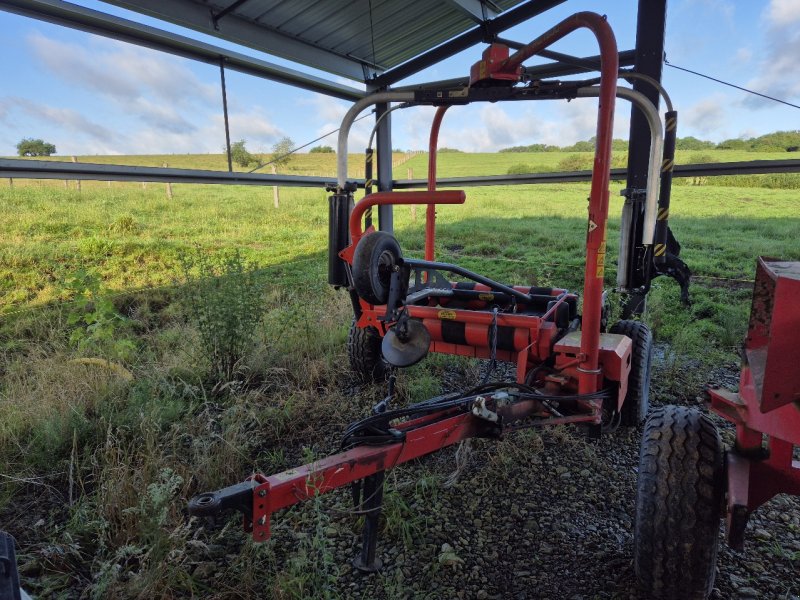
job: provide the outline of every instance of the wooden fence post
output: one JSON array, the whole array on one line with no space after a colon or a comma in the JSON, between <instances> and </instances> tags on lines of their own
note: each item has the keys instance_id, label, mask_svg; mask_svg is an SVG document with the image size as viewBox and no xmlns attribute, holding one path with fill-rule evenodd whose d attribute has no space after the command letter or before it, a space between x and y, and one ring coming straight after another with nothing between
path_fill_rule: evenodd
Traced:
<instances>
[{"instance_id":1,"label":"wooden fence post","mask_svg":"<svg viewBox=\"0 0 800 600\"><path fill-rule=\"evenodd\" d=\"M76 187L79 192L81 191L81 181L80 179L76 179ZM78 163L77 158L76 156L72 156L71 158L73 163Z\"/></svg>"},{"instance_id":2,"label":"wooden fence post","mask_svg":"<svg viewBox=\"0 0 800 600\"><path fill-rule=\"evenodd\" d=\"M173 200L173 194L171 182L167 182L166 185L166 193L169 200ZM166 168L168 167L167 163L163 163L161 167Z\"/></svg>"},{"instance_id":3,"label":"wooden fence post","mask_svg":"<svg viewBox=\"0 0 800 600\"><path fill-rule=\"evenodd\" d=\"M278 186L273 186L273 200L274 208L279 208L279 191ZM276 167L273 163L271 166L271 171L273 175L277 174Z\"/></svg>"},{"instance_id":4,"label":"wooden fence post","mask_svg":"<svg viewBox=\"0 0 800 600\"><path fill-rule=\"evenodd\" d=\"M417 205L411 205L411 215L412 221L416 222L417 218ZM407 168L407 179L411 180L412 178L413 180L413 169L411 168Z\"/></svg>"}]
</instances>

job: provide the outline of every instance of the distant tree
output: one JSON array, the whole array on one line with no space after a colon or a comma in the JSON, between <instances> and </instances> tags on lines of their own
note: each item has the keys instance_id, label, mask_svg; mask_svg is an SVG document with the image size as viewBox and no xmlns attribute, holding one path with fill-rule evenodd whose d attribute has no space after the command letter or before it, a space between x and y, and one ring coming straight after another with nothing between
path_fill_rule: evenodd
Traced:
<instances>
[{"instance_id":1,"label":"distant tree","mask_svg":"<svg viewBox=\"0 0 800 600\"><path fill-rule=\"evenodd\" d=\"M443 148L438 148L437 152L440 153L463 153L463 151L459 149L446 147L441 147Z\"/></svg>"},{"instance_id":2,"label":"distant tree","mask_svg":"<svg viewBox=\"0 0 800 600\"><path fill-rule=\"evenodd\" d=\"M615 152L627 151L628 147L628 140L614 138L612 141L612 150Z\"/></svg>"},{"instance_id":3,"label":"distant tree","mask_svg":"<svg viewBox=\"0 0 800 600\"><path fill-rule=\"evenodd\" d=\"M27 156L31 157L42 156L49 156L56 153L56 149L55 145L45 142L41 139L23 138L16 146L19 156Z\"/></svg>"},{"instance_id":4,"label":"distant tree","mask_svg":"<svg viewBox=\"0 0 800 600\"><path fill-rule=\"evenodd\" d=\"M681 150L701 150L714 148L716 146L713 142L702 140L692 136L691 136L676 139L676 149Z\"/></svg>"},{"instance_id":5,"label":"distant tree","mask_svg":"<svg viewBox=\"0 0 800 600\"><path fill-rule=\"evenodd\" d=\"M258 162L258 158L249 152L246 147L246 140L242 139L231 144L231 157L233 162L242 167L247 167Z\"/></svg>"},{"instance_id":6,"label":"distant tree","mask_svg":"<svg viewBox=\"0 0 800 600\"><path fill-rule=\"evenodd\" d=\"M577 142L571 146L563 147L562 150L572 152L591 152L595 150L595 143L593 139L586 141L581 141Z\"/></svg>"},{"instance_id":7,"label":"distant tree","mask_svg":"<svg viewBox=\"0 0 800 600\"><path fill-rule=\"evenodd\" d=\"M335 153L334 149L330 146L317 146L310 149L308 153Z\"/></svg>"},{"instance_id":8,"label":"distant tree","mask_svg":"<svg viewBox=\"0 0 800 600\"><path fill-rule=\"evenodd\" d=\"M284 137L273 145L273 151L270 160L271 164L277 169L286 167L291 161L293 157L292 151L294 148L294 142L288 137Z\"/></svg>"},{"instance_id":9,"label":"distant tree","mask_svg":"<svg viewBox=\"0 0 800 600\"><path fill-rule=\"evenodd\" d=\"M725 140L716 145L718 149L737 150L747 150L749 147L752 140L747 139L735 138Z\"/></svg>"}]
</instances>

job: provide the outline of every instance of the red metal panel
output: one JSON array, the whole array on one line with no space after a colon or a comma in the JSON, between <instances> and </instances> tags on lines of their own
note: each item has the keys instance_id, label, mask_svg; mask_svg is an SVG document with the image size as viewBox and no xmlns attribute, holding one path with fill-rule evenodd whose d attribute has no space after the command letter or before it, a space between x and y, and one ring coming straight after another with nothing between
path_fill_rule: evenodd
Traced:
<instances>
[{"instance_id":1,"label":"red metal panel","mask_svg":"<svg viewBox=\"0 0 800 600\"><path fill-rule=\"evenodd\" d=\"M800 262L771 261L759 257L756 275L748 336L745 344L746 356L761 411L767 412L800 400L800 347L797 342L800 338Z\"/></svg>"}]
</instances>

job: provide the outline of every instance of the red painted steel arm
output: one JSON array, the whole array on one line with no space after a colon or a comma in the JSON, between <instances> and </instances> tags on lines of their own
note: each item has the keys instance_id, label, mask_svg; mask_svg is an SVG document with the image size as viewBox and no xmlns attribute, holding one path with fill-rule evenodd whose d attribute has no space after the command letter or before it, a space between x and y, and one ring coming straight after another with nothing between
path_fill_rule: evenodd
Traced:
<instances>
[{"instance_id":1,"label":"red painted steel arm","mask_svg":"<svg viewBox=\"0 0 800 600\"><path fill-rule=\"evenodd\" d=\"M312 497L329 491L436 451L470 437L474 437L486 423L477 419L468 413L459 413L454 416L408 431L405 441L383 446L360 446L300 467L267 477L257 476L259 483L253 494L252 533L254 541L263 541L270 537L269 525L271 513ZM417 426L431 417L424 417L398 426L397 430L406 430Z\"/></svg>"},{"instance_id":2,"label":"red painted steel arm","mask_svg":"<svg viewBox=\"0 0 800 600\"><path fill-rule=\"evenodd\" d=\"M515 73L524 61L568 34L580 28L588 28L595 36L600 47L601 65L600 91L595 153L589 207L589 224L587 234L581 345L582 361L579 368L579 393L590 393L597 390L601 382L599 369L599 340L603 284L606 250L606 226L608 213L611 149L618 66L618 52L615 37L605 18L595 13L581 12L569 17L529 44L519 50L505 60L498 71Z\"/></svg>"},{"instance_id":3,"label":"red painted steel arm","mask_svg":"<svg viewBox=\"0 0 800 600\"><path fill-rule=\"evenodd\" d=\"M447 191L432 192L426 191L404 192L379 192L367 196L355 205L351 214L349 223L352 243L355 245L364 234L361 223L363 215L368 208L381 205L446 204L464 204L466 197L463 190Z\"/></svg>"},{"instance_id":4,"label":"red painted steel arm","mask_svg":"<svg viewBox=\"0 0 800 600\"><path fill-rule=\"evenodd\" d=\"M442 120L449 106L440 106L436 111L432 125L429 143L428 186L428 192L436 191L437 157L438 138ZM427 206L426 215L425 242L425 260L434 261L435 228L436 210L435 205L431 204Z\"/></svg>"}]
</instances>

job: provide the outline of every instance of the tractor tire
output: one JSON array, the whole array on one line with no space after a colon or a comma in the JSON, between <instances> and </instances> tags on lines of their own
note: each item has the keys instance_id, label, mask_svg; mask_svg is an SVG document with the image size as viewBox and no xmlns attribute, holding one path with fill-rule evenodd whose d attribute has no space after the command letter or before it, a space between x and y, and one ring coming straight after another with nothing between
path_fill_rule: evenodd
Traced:
<instances>
[{"instance_id":1,"label":"tractor tire","mask_svg":"<svg viewBox=\"0 0 800 600\"><path fill-rule=\"evenodd\" d=\"M381 231L374 231L361 238L355 250L353 260L353 272L354 286L359 297L373 305L384 305L388 300L392 272L402 257L400 247L396 239L391 234Z\"/></svg>"},{"instance_id":2,"label":"tractor tire","mask_svg":"<svg viewBox=\"0 0 800 600\"><path fill-rule=\"evenodd\" d=\"M359 328L353 320L349 331L347 345L348 356L351 369L361 382L370 383L381 382L385 380L389 365L383 359L381 349L382 338L374 327Z\"/></svg>"},{"instance_id":3,"label":"tractor tire","mask_svg":"<svg viewBox=\"0 0 800 600\"><path fill-rule=\"evenodd\" d=\"M649 598L668 600L699 600L707 598L712 589L715 577L724 482L723 452L719 434L710 419L693 408L667 406L654 412L648 420L642 438L638 476L634 540L634 568L639 585Z\"/></svg>"},{"instance_id":4,"label":"tractor tire","mask_svg":"<svg viewBox=\"0 0 800 600\"><path fill-rule=\"evenodd\" d=\"M631 365L626 396L621 409L620 420L621 425L630 427L639 425L646 419L649 406L649 393L653 350L652 345L653 340L652 335L647 325L639 321L622 320L613 325L609 333L627 335L632 341L632 352Z\"/></svg>"}]
</instances>

